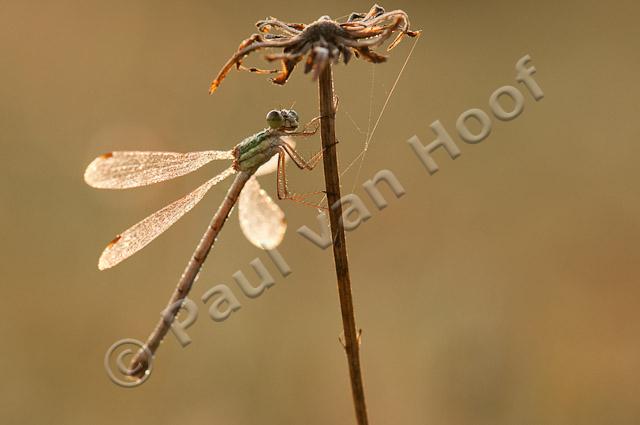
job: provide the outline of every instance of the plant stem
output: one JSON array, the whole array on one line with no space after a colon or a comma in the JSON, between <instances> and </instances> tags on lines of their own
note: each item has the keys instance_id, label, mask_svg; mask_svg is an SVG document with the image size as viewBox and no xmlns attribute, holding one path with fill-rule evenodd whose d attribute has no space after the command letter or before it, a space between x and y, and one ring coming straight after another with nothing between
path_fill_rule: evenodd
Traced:
<instances>
[{"instance_id":1,"label":"plant stem","mask_svg":"<svg viewBox=\"0 0 640 425\"><path fill-rule=\"evenodd\" d=\"M333 242L333 249L344 334L344 344L348 362L352 393L357 421L358 425L367 425L368 421L359 354L359 337L356 326L353 304L344 228L342 220L342 206L340 202L340 179L337 157L335 130L335 111L332 69L330 63L322 72L319 78L319 96L321 123L321 132L325 181Z\"/></svg>"}]
</instances>

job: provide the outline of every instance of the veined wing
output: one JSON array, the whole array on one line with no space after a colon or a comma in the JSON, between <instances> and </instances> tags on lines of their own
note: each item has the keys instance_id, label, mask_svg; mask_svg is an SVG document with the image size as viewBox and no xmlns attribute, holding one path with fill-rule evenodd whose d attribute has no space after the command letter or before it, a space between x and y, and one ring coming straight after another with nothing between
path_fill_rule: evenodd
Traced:
<instances>
[{"instance_id":1,"label":"veined wing","mask_svg":"<svg viewBox=\"0 0 640 425\"><path fill-rule=\"evenodd\" d=\"M249 241L259 248L268 249L272 249L278 246L281 242L284 236L287 226L284 213L276 203L261 188L255 176L247 182L240 195L239 200L239 216L241 229Z\"/></svg>"},{"instance_id":2,"label":"veined wing","mask_svg":"<svg viewBox=\"0 0 640 425\"><path fill-rule=\"evenodd\" d=\"M184 197L172 203L129 228L107 245L99 260L98 267L102 270L112 267L129 257L144 247L165 231L197 204L212 187L234 173L235 169L231 167L205 183Z\"/></svg>"},{"instance_id":3,"label":"veined wing","mask_svg":"<svg viewBox=\"0 0 640 425\"><path fill-rule=\"evenodd\" d=\"M86 183L93 187L108 189L123 189L137 187L151 184L175 178L190 173L214 160L221 159L233 159L232 151L208 151L184 153L166 152L116 151L97 157L87 168L84 175Z\"/></svg>"}]
</instances>

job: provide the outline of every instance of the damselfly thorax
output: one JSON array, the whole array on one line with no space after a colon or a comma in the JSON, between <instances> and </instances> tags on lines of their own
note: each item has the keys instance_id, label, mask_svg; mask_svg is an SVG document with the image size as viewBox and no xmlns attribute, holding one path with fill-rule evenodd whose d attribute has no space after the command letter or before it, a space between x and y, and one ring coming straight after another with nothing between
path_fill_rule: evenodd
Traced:
<instances>
[{"instance_id":1,"label":"damselfly thorax","mask_svg":"<svg viewBox=\"0 0 640 425\"><path fill-rule=\"evenodd\" d=\"M245 139L235 147L232 151L234 157L233 168L237 171L243 171L253 173L260 167L276 155L286 142L282 138L287 135L276 130L270 129L265 129Z\"/></svg>"}]
</instances>

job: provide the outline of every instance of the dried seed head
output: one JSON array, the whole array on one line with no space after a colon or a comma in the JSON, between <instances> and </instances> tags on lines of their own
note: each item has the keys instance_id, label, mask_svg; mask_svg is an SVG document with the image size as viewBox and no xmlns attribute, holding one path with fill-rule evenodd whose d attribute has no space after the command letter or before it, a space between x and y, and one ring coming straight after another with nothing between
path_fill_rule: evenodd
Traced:
<instances>
[{"instance_id":1,"label":"dried seed head","mask_svg":"<svg viewBox=\"0 0 640 425\"><path fill-rule=\"evenodd\" d=\"M299 62L305 60L305 73L311 73L315 81L328 64L337 63L341 57L346 65L353 56L374 63L386 62L386 57L374 51L384 43L395 33L396 37L389 45L388 50L394 48L405 36L416 37L421 32L411 30L408 15L402 10L387 11L375 4L368 13L352 13L346 23L333 20L328 16L323 16L311 24L287 23L270 17L255 24L260 32L243 41L234 55L227 62L211 85L210 92L214 92L231 69L235 66L239 69L261 74L270 73L278 73L271 81L277 84L285 84L293 70ZM263 49L279 49L281 52L266 54L265 59L270 62L277 61L281 63L280 71L243 67L242 60L251 53Z\"/></svg>"}]
</instances>

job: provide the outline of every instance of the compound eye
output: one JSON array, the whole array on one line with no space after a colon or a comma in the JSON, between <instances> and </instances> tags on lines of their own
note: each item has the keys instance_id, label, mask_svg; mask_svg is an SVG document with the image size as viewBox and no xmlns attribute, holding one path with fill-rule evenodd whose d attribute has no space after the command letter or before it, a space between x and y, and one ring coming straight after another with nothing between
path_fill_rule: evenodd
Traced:
<instances>
[{"instance_id":1,"label":"compound eye","mask_svg":"<svg viewBox=\"0 0 640 425\"><path fill-rule=\"evenodd\" d=\"M284 123L284 119L280 111L276 110L271 110L267 115L266 119L268 124L270 128L275 129L281 128Z\"/></svg>"},{"instance_id":2,"label":"compound eye","mask_svg":"<svg viewBox=\"0 0 640 425\"><path fill-rule=\"evenodd\" d=\"M295 110L292 110L288 111L291 117L292 117L297 121L299 117L297 112Z\"/></svg>"}]
</instances>

